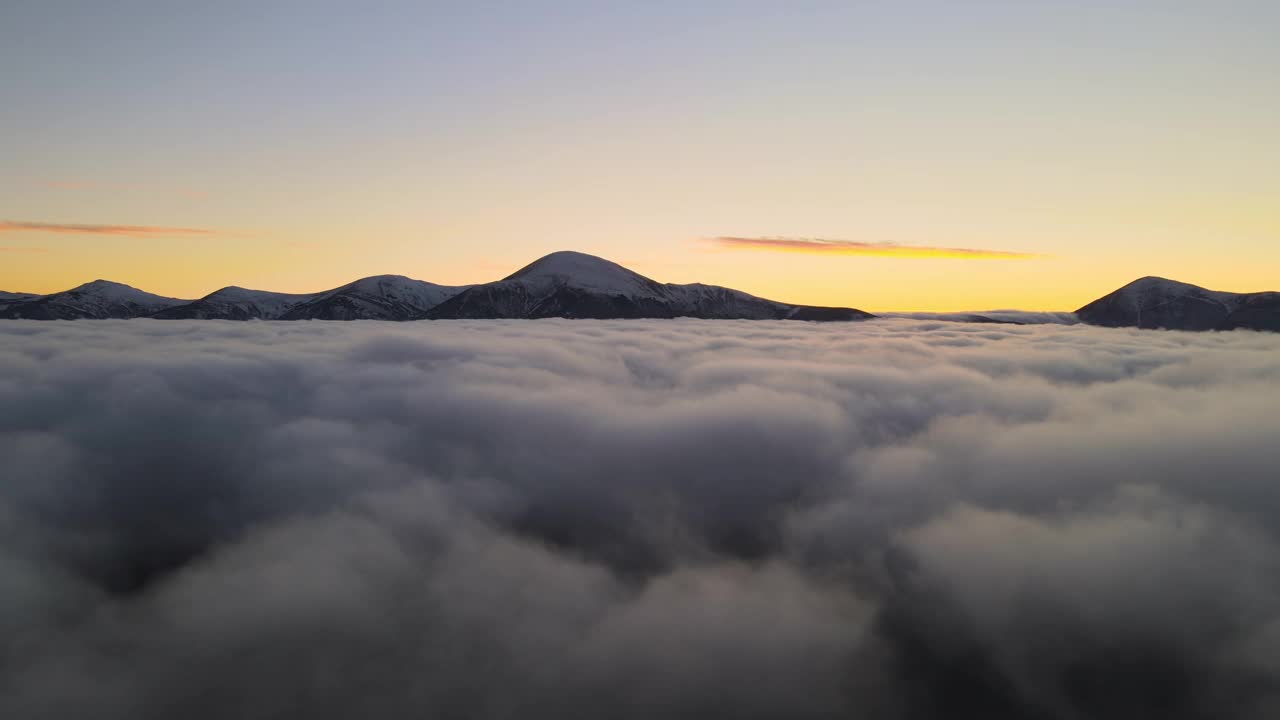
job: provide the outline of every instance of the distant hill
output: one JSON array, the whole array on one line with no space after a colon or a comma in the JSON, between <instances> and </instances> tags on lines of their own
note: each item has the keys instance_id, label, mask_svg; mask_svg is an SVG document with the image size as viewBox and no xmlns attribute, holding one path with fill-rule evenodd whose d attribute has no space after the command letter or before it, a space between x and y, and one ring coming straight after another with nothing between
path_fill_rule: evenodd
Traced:
<instances>
[{"instance_id":1,"label":"distant hill","mask_svg":"<svg viewBox=\"0 0 1280 720\"><path fill-rule=\"evenodd\" d=\"M280 319L293 320L307 319L340 320L369 319L402 320L419 319L428 311L471 286L444 286L396 275L385 275L365 278L333 290L319 294L291 308L282 315Z\"/></svg>"},{"instance_id":2,"label":"distant hill","mask_svg":"<svg viewBox=\"0 0 1280 720\"><path fill-rule=\"evenodd\" d=\"M1077 324L1079 321L1074 313L1061 312L1003 310L993 310L978 312L899 312L880 313L878 317L963 323L988 324L1036 325L1043 324Z\"/></svg>"},{"instance_id":3,"label":"distant hill","mask_svg":"<svg viewBox=\"0 0 1280 720\"><path fill-rule=\"evenodd\" d=\"M430 309L469 286L457 287L443 286L394 275L364 278L332 290L308 294L290 294L248 289L233 286L221 289L194 302L165 309L151 316L158 319L293 320L311 319L334 320L374 319L385 320L406 320L419 318Z\"/></svg>"},{"instance_id":4,"label":"distant hill","mask_svg":"<svg viewBox=\"0 0 1280 720\"><path fill-rule=\"evenodd\" d=\"M1200 330L1228 330L1240 328L1280 332L1280 292L1238 293L1214 291L1193 285L1157 277L1143 277L1081 308L1075 313L1083 323L1109 327L1131 327L1153 329Z\"/></svg>"},{"instance_id":5,"label":"distant hill","mask_svg":"<svg viewBox=\"0 0 1280 720\"><path fill-rule=\"evenodd\" d=\"M193 302L168 308L150 316L159 319L211 319L244 320L256 319L271 320L278 319L291 308L316 296L311 294L290 294L246 289L230 285Z\"/></svg>"},{"instance_id":6,"label":"distant hill","mask_svg":"<svg viewBox=\"0 0 1280 720\"><path fill-rule=\"evenodd\" d=\"M154 295L123 284L102 280L96 280L69 290L42 296L29 296L25 299L0 303L0 318L48 320L65 319L100 319L146 317L168 308L189 303L190 301Z\"/></svg>"}]
</instances>

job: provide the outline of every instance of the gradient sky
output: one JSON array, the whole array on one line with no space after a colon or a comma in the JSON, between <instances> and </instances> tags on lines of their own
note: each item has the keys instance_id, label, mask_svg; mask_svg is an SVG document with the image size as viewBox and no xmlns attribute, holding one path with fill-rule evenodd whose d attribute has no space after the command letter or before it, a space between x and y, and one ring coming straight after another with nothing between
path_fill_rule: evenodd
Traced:
<instances>
[{"instance_id":1,"label":"gradient sky","mask_svg":"<svg viewBox=\"0 0 1280 720\"><path fill-rule=\"evenodd\" d=\"M5 0L0 15L0 290L52 292L101 277L180 297L197 297L229 284L286 291L316 291L370 274L395 273L446 284L490 281L552 250L573 249L608 257L662 281L720 283L784 301L857 306L868 310L1072 309L1141 275L1157 274L1230 291L1280 288L1280 3L1241 1L950 0L877 2L675 2L264 2Z\"/></svg>"}]
</instances>

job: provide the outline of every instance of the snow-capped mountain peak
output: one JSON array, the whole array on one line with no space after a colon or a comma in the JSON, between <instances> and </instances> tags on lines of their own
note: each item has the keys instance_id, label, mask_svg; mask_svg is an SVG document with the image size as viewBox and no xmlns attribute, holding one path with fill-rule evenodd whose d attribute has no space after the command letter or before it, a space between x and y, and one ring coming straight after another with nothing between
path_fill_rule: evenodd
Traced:
<instances>
[{"instance_id":1,"label":"snow-capped mountain peak","mask_svg":"<svg viewBox=\"0 0 1280 720\"><path fill-rule=\"evenodd\" d=\"M250 301L258 299L265 295L287 295L283 293L277 293L250 289L238 286L227 286L205 296L204 300L215 300L229 302ZM299 295L296 297L309 297L309 295Z\"/></svg>"},{"instance_id":2,"label":"snow-capped mountain peak","mask_svg":"<svg viewBox=\"0 0 1280 720\"><path fill-rule=\"evenodd\" d=\"M559 251L544 256L507 277L502 282L518 282L541 289L565 285L614 295L655 297L663 294L663 287L658 283L613 262L588 254L572 251Z\"/></svg>"},{"instance_id":3,"label":"snow-capped mountain peak","mask_svg":"<svg viewBox=\"0 0 1280 720\"><path fill-rule=\"evenodd\" d=\"M398 275L379 275L364 278L326 292L320 293L290 309L282 317L289 320L308 319L341 320L363 319L408 320L423 316L427 311L471 286L456 287L439 285Z\"/></svg>"},{"instance_id":4,"label":"snow-capped mountain peak","mask_svg":"<svg viewBox=\"0 0 1280 720\"><path fill-rule=\"evenodd\" d=\"M129 300L134 301L149 302L158 298L163 301L172 300L179 302L183 301L154 295L125 284L101 279L97 279L66 291L68 293L90 295L105 299L125 301Z\"/></svg>"},{"instance_id":5,"label":"snow-capped mountain peak","mask_svg":"<svg viewBox=\"0 0 1280 720\"><path fill-rule=\"evenodd\" d=\"M261 319L267 320L278 319L293 306L312 298L313 294L293 294L249 289L238 286L227 286L193 302L164 309L153 316L159 319L215 319L238 320Z\"/></svg>"},{"instance_id":6,"label":"snow-capped mountain peak","mask_svg":"<svg viewBox=\"0 0 1280 720\"><path fill-rule=\"evenodd\" d=\"M98 279L65 291L17 302L7 302L0 311L0 317L37 319L120 318L147 316L167 308L184 304L190 301L155 295L121 283Z\"/></svg>"},{"instance_id":7,"label":"snow-capped mountain peak","mask_svg":"<svg viewBox=\"0 0 1280 720\"><path fill-rule=\"evenodd\" d=\"M1224 293L1210 290L1191 284L1157 276L1145 276L1121 288L1118 292L1134 295L1169 294L1194 293L1215 296L1229 296L1233 293Z\"/></svg>"}]
</instances>

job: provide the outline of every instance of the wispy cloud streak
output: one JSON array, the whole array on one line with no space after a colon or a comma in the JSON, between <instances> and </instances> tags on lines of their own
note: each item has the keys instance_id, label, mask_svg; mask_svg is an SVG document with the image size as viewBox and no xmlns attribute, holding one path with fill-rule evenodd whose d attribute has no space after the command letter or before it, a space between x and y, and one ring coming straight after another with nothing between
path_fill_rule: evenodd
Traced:
<instances>
[{"instance_id":1,"label":"wispy cloud streak","mask_svg":"<svg viewBox=\"0 0 1280 720\"><path fill-rule=\"evenodd\" d=\"M69 190L79 190L90 189L96 187L97 183L90 181L66 180L54 180L37 183L37 186L50 189Z\"/></svg>"},{"instance_id":2,"label":"wispy cloud streak","mask_svg":"<svg viewBox=\"0 0 1280 720\"><path fill-rule=\"evenodd\" d=\"M50 190L77 191L97 190L108 191L161 192L171 192L182 197L193 199L203 199L209 197L209 192L186 187L176 187L169 185L160 185L144 183L126 183L114 182L106 183L83 180L45 180L31 183L35 187Z\"/></svg>"},{"instance_id":3,"label":"wispy cloud streak","mask_svg":"<svg viewBox=\"0 0 1280 720\"><path fill-rule=\"evenodd\" d=\"M209 229L158 226L114 225L100 224L74 224L0 220L0 233L9 232L43 232L57 234L88 234L139 237L213 237L227 234Z\"/></svg>"},{"instance_id":4,"label":"wispy cloud streak","mask_svg":"<svg viewBox=\"0 0 1280 720\"><path fill-rule=\"evenodd\" d=\"M928 259L1007 260L1044 258L1038 254L984 249L906 245L888 242L865 242L816 238L754 237L721 236L713 239L716 244L725 248L837 255L852 255Z\"/></svg>"}]
</instances>

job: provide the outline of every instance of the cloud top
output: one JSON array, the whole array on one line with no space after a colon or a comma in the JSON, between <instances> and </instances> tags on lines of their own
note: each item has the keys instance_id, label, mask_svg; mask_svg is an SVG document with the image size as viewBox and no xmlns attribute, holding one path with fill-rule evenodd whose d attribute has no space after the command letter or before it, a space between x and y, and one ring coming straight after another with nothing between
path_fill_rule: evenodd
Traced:
<instances>
[{"instance_id":1,"label":"cloud top","mask_svg":"<svg viewBox=\"0 0 1280 720\"><path fill-rule=\"evenodd\" d=\"M893 319L854 324L679 321L450 321L415 323L4 322L0 332L0 589L0 716L65 718L462 717L1006 718L1273 718L1280 703L1280 486L1275 482L1280 336L1247 332L1192 334L1065 325L1021 326Z\"/></svg>"}]
</instances>

